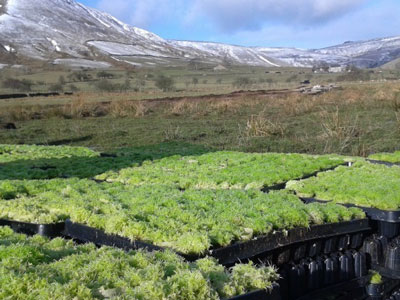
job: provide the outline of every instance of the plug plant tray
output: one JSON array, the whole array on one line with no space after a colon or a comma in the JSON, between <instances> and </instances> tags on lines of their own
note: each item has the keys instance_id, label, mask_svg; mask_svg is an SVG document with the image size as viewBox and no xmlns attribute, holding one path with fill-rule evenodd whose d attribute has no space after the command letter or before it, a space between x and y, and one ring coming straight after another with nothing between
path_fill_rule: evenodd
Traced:
<instances>
[{"instance_id":1,"label":"plug plant tray","mask_svg":"<svg viewBox=\"0 0 400 300\"><path fill-rule=\"evenodd\" d=\"M65 223L64 235L83 242L91 242L99 246L109 246L126 250L130 250L145 249L151 251L159 251L164 250L164 248L152 245L147 243L136 241L131 241L130 239L114 235L107 234L103 231L84 225L73 222L67 219Z\"/></svg>"},{"instance_id":2,"label":"plug plant tray","mask_svg":"<svg viewBox=\"0 0 400 300\"><path fill-rule=\"evenodd\" d=\"M370 276L366 276L364 277L355 279L318 290L301 297L297 298L296 300L324 300L328 299L341 300L345 300L366 299L367 297L366 287L370 280ZM295 300L293 298L289 300Z\"/></svg>"},{"instance_id":3,"label":"plug plant tray","mask_svg":"<svg viewBox=\"0 0 400 300\"><path fill-rule=\"evenodd\" d=\"M18 233L23 233L29 235L33 235L37 234L43 236L51 238L61 236L64 229L65 224L64 222L60 223L50 224L36 224L14 221L7 220L3 219L0 219L0 226L8 226Z\"/></svg>"},{"instance_id":4,"label":"plug plant tray","mask_svg":"<svg viewBox=\"0 0 400 300\"><path fill-rule=\"evenodd\" d=\"M287 288L281 290L286 292L286 298L294 299L315 291L344 282L347 282L357 278L361 278L367 276L368 272L366 255L355 250L345 250L345 251L333 253L329 255L322 255L315 258L311 258L305 259L296 264L292 263L283 266L280 270L281 280L280 285Z\"/></svg>"},{"instance_id":5,"label":"plug plant tray","mask_svg":"<svg viewBox=\"0 0 400 300\"><path fill-rule=\"evenodd\" d=\"M400 271L396 270L389 269L379 264L372 264L371 266L373 270L377 271L380 274L385 277L397 280L399 280L399 289L400 287Z\"/></svg>"},{"instance_id":6,"label":"plug plant tray","mask_svg":"<svg viewBox=\"0 0 400 300\"><path fill-rule=\"evenodd\" d=\"M374 208L371 208L359 206L351 204L345 204L337 203L347 207L354 207L362 209L367 215L367 216L373 220L391 223L400 223L400 210L387 211ZM315 202L319 203L323 203L332 202L330 201L326 201L320 200L313 198L301 198L306 204Z\"/></svg>"},{"instance_id":7,"label":"plug plant tray","mask_svg":"<svg viewBox=\"0 0 400 300\"><path fill-rule=\"evenodd\" d=\"M309 229L305 228L297 228L284 232L279 232L259 237L249 241L236 243L228 247L212 249L206 255L211 256L219 260L219 263L226 266L235 264L239 261L253 258L259 255L274 251L279 248L313 240L324 239L337 236L365 232L370 230L368 219L363 219L333 224L328 224L313 226ZM97 245L111 246L127 250L143 248L150 250L163 250L165 248L138 241L131 241L130 239L114 235L107 234L101 230L67 220L65 224L64 234L69 237L85 242L91 242ZM190 261L200 258L200 256L192 256L178 253Z\"/></svg>"},{"instance_id":8,"label":"plug plant tray","mask_svg":"<svg viewBox=\"0 0 400 300\"><path fill-rule=\"evenodd\" d=\"M264 290L260 290L256 291L243 295L237 296L233 298L227 299L230 300L283 300L281 296L280 286L277 284L273 284L273 289L270 291Z\"/></svg>"},{"instance_id":9,"label":"plug plant tray","mask_svg":"<svg viewBox=\"0 0 400 300\"><path fill-rule=\"evenodd\" d=\"M395 166L400 166L400 163L394 163L383 161L375 160L367 159L367 161L373 164L376 164L388 166L390 167Z\"/></svg>"},{"instance_id":10,"label":"plug plant tray","mask_svg":"<svg viewBox=\"0 0 400 300\"><path fill-rule=\"evenodd\" d=\"M347 166L347 167L351 166L351 163L345 163L334 166L335 167L325 168L314 172L292 180L298 181L307 179L313 177L317 176L320 173L329 171L334 170L338 167L341 166ZM262 188L262 192L269 193L267 192L285 189L287 182L283 182L278 184L267 187Z\"/></svg>"}]
</instances>

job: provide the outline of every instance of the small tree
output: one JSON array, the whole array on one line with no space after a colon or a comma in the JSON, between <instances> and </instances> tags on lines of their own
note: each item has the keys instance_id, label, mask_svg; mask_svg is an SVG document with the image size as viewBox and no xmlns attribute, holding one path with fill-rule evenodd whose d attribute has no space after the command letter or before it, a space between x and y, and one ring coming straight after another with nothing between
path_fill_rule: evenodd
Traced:
<instances>
[{"instance_id":1,"label":"small tree","mask_svg":"<svg viewBox=\"0 0 400 300\"><path fill-rule=\"evenodd\" d=\"M129 79L126 79L124 83L120 86L120 90L122 91L126 91L130 90L131 86L131 83Z\"/></svg>"},{"instance_id":2,"label":"small tree","mask_svg":"<svg viewBox=\"0 0 400 300\"><path fill-rule=\"evenodd\" d=\"M275 81L271 78L267 78L266 80L266 84L267 82L270 88L274 82Z\"/></svg>"},{"instance_id":3,"label":"small tree","mask_svg":"<svg viewBox=\"0 0 400 300\"><path fill-rule=\"evenodd\" d=\"M235 87L240 88L242 88L247 87L251 85L251 80L247 77L240 77L238 78L234 81L232 85Z\"/></svg>"},{"instance_id":4,"label":"small tree","mask_svg":"<svg viewBox=\"0 0 400 300\"><path fill-rule=\"evenodd\" d=\"M61 75L58 80L58 83L63 86L63 84L64 86L66 82L64 76Z\"/></svg>"},{"instance_id":5,"label":"small tree","mask_svg":"<svg viewBox=\"0 0 400 300\"><path fill-rule=\"evenodd\" d=\"M62 92L63 90L63 85L59 83L54 83L56 84L52 84L49 88L50 91L55 92Z\"/></svg>"},{"instance_id":6,"label":"small tree","mask_svg":"<svg viewBox=\"0 0 400 300\"><path fill-rule=\"evenodd\" d=\"M71 84L67 86L69 87L68 88L71 92L75 92L79 91L79 89L76 85L72 84Z\"/></svg>"},{"instance_id":7,"label":"small tree","mask_svg":"<svg viewBox=\"0 0 400 300\"><path fill-rule=\"evenodd\" d=\"M298 76L296 75L292 75L286 79L286 82L289 83L293 82L297 80L298 80Z\"/></svg>"},{"instance_id":8,"label":"small tree","mask_svg":"<svg viewBox=\"0 0 400 300\"><path fill-rule=\"evenodd\" d=\"M192 84L196 86L199 82L199 79L195 77L193 77L192 82Z\"/></svg>"},{"instance_id":9,"label":"small tree","mask_svg":"<svg viewBox=\"0 0 400 300\"><path fill-rule=\"evenodd\" d=\"M159 75L161 76L158 76L155 82L155 86L165 92L167 91L171 91L174 87L175 83L173 79L171 77L167 77L163 75Z\"/></svg>"},{"instance_id":10,"label":"small tree","mask_svg":"<svg viewBox=\"0 0 400 300\"><path fill-rule=\"evenodd\" d=\"M97 82L96 82L95 86L98 90L107 92L111 92L117 89L118 87L108 80L106 79L104 79Z\"/></svg>"},{"instance_id":11,"label":"small tree","mask_svg":"<svg viewBox=\"0 0 400 300\"><path fill-rule=\"evenodd\" d=\"M77 71L72 73L67 76L70 81L87 81L92 79L91 75L87 73L85 72L87 71Z\"/></svg>"},{"instance_id":12,"label":"small tree","mask_svg":"<svg viewBox=\"0 0 400 300\"><path fill-rule=\"evenodd\" d=\"M135 85L138 89L142 89L146 87L146 81L143 79L138 79L135 81Z\"/></svg>"},{"instance_id":13,"label":"small tree","mask_svg":"<svg viewBox=\"0 0 400 300\"><path fill-rule=\"evenodd\" d=\"M114 74L111 73L106 71L99 71L96 76L99 78L104 79L110 79L114 78Z\"/></svg>"},{"instance_id":14,"label":"small tree","mask_svg":"<svg viewBox=\"0 0 400 300\"><path fill-rule=\"evenodd\" d=\"M9 78L3 81L3 87L23 92L27 92L31 91L33 84L33 82L29 80L25 79L21 80L12 78Z\"/></svg>"}]
</instances>

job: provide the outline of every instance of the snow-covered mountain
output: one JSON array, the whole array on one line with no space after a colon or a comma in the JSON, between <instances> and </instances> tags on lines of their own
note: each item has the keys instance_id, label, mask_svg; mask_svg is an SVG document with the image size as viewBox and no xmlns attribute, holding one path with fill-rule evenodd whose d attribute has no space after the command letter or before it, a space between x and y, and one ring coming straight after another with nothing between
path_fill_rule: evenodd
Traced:
<instances>
[{"instance_id":1,"label":"snow-covered mountain","mask_svg":"<svg viewBox=\"0 0 400 300\"><path fill-rule=\"evenodd\" d=\"M217 64L227 62L234 64L244 64L270 67L287 66L311 66L322 63L337 64L356 64L363 67L373 67L382 65L400 57L400 37L373 40L366 42L349 42L342 45L316 50L309 50L289 48L267 48L245 47L215 43L166 40L150 32L123 23L110 15L85 6L73 0L0 0L0 64L5 63L11 58L16 59L28 58L72 66L95 67L102 68L117 64L147 65L172 64L179 64L197 61L213 63Z\"/></svg>"}]
</instances>

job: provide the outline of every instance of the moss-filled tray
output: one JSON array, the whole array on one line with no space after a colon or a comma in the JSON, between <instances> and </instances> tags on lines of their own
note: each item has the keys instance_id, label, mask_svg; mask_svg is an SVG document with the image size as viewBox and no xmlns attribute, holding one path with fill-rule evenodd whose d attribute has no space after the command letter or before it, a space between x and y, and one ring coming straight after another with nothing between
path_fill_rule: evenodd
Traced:
<instances>
[{"instance_id":1,"label":"moss-filled tray","mask_svg":"<svg viewBox=\"0 0 400 300\"><path fill-rule=\"evenodd\" d=\"M311 226L350 221L365 218L365 214L359 209L348 209L342 206L333 204L326 205L318 204L306 205L296 196L286 191L271 192L267 194L257 190L188 190L182 191L174 187L151 185L137 187L116 183L105 183L99 184L92 181L75 179L60 180L4 182L0 183L0 196L5 195L6 200L0 200L0 219L39 224L50 224L62 222L66 220L102 231L107 234L123 237L133 241L140 241L160 247L168 248L189 256L205 255L211 250L218 254L219 249L243 242L253 241L261 237L298 228L307 228Z\"/></svg>"},{"instance_id":2,"label":"moss-filled tray","mask_svg":"<svg viewBox=\"0 0 400 300\"><path fill-rule=\"evenodd\" d=\"M236 265L229 270L218 264L215 259L205 258L189 264L172 252L123 251L107 247L97 248L92 244L80 245L58 238L52 240L39 236L30 237L14 233L9 227L0 227L0 270L2 275L0 279L0 299L133 299L154 300L171 299L184 300L255 299L280 300L279 286L275 283L279 277L275 269L269 266L256 266L252 263Z\"/></svg>"},{"instance_id":3,"label":"moss-filled tray","mask_svg":"<svg viewBox=\"0 0 400 300\"><path fill-rule=\"evenodd\" d=\"M261 236L246 242L241 242L222 248L209 250L207 253L199 256L177 253L190 261L194 261L205 256L211 256L217 259L223 265L230 265L263 254L268 255L268 252L272 252L283 247L315 240L324 240L333 237L363 233L367 233L371 230L367 219L363 219L333 224L315 225L308 228L297 228L284 232L275 232L269 235ZM67 236L81 241L93 243L100 246L111 246L127 250L134 249L161 250L166 250L165 248L139 241L131 241L130 239L115 235L106 234L104 231L89 227L81 224L77 224L67 220L64 233Z\"/></svg>"},{"instance_id":4,"label":"moss-filled tray","mask_svg":"<svg viewBox=\"0 0 400 300\"><path fill-rule=\"evenodd\" d=\"M389 167L382 165L372 164L368 162L357 162L351 167L347 168L343 167L339 167L334 170L323 173L319 173L317 177L299 181L292 181L287 184L287 189L294 191L300 197L308 201L329 202L337 203L351 207L358 207L364 210L371 218L375 220L395 223L400 221L400 167L395 166Z\"/></svg>"},{"instance_id":5,"label":"moss-filled tray","mask_svg":"<svg viewBox=\"0 0 400 300\"><path fill-rule=\"evenodd\" d=\"M111 182L118 182L138 186L146 184L173 185L180 189L194 188L199 189L268 189L294 179L302 178L323 170L329 169L345 163L345 158L335 155L315 156L299 154L253 153L230 152L224 151L204 154L197 156L174 156L154 161L146 161L139 167L127 168L116 172L112 171L96 176L96 179Z\"/></svg>"},{"instance_id":6,"label":"moss-filled tray","mask_svg":"<svg viewBox=\"0 0 400 300\"><path fill-rule=\"evenodd\" d=\"M388 163L394 165L400 165L400 151L396 151L398 152L390 153L379 153L371 155L367 158L371 161L379 163Z\"/></svg>"}]
</instances>

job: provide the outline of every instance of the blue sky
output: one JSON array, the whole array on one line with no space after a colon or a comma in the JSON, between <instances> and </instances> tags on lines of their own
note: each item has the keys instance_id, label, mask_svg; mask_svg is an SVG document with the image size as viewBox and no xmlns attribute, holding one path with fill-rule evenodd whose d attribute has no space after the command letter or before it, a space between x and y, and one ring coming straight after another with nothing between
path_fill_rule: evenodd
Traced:
<instances>
[{"instance_id":1,"label":"blue sky","mask_svg":"<svg viewBox=\"0 0 400 300\"><path fill-rule=\"evenodd\" d=\"M332 45L352 40L362 40L389 36L400 35L400 0L394 0L80 0L84 4L108 12L128 24L146 29L168 39L211 41L250 46L291 46L303 48L318 48Z\"/></svg>"}]
</instances>

